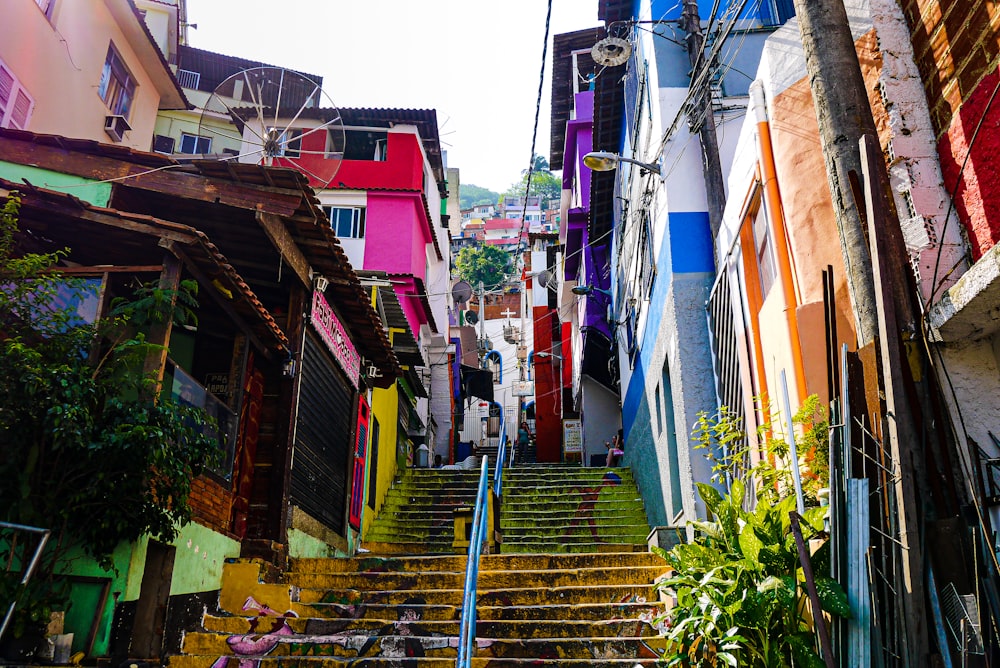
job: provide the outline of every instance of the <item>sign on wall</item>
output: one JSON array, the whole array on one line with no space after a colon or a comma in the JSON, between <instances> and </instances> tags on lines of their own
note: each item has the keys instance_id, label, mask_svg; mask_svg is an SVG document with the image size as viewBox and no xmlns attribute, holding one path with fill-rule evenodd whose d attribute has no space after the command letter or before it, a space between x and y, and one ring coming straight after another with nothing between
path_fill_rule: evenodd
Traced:
<instances>
[{"instance_id":1,"label":"sign on wall","mask_svg":"<svg viewBox=\"0 0 1000 668\"><path fill-rule=\"evenodd\" d=\"M572 454L570 453L582 454L582 434L581 421L577 419L568 420L563 420L563 446L564 454Z\"/></svg>"},{"instance_id":2,"label":"sign on wall","mask_svg":"<svg viewBox=\"0 0 1000 668\"><path fill-rule=\"evenodd\" d=\"M320 291L314 291L310 317L310 321L320 335L325 344L348 377L354 388L358 388L360 375L361 358L347 334L346 330Z\"/></svg>"}]
</instances>

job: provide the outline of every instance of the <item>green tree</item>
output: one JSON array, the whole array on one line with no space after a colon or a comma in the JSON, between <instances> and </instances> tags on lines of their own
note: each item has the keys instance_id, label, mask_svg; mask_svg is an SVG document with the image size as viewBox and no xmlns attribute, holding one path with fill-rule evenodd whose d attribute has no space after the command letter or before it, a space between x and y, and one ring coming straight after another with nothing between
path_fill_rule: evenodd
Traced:
<instances>
[{"instance_id":1,"label":"green tree","mask_svg":"<svg viewBox=\"0 0 1000 668\"><path fill-rule=\"evenodd\" d=\"M460 185L460 205L461 209L469 209L477 205L496 204L499 198L499 193L476 185L464 183Z\"/></svg>"},{"instance_id":2,"label":"green tree","mask_svg":"<svg viewBox=\"0 0 1000 668\"><path fill-rule=\"evenodd\" d=\"M531 172L531 184L528 196L541 196L543 203L559 202L561 196L562 184L561 180L548 169L550 163L542 156L536 154L533 159L534 163ZM525 193L525 188L528 181L528 170L523 170L519 181L511 185L503 194L503 198L523 197Z\"/></svg>"},{"instance_id":3,"label":"green tree","mask_svg":"<svg viewBox=\"0 0 1000 668\"><path fill-rule=\"evenodd\" d=\"M468 246L461 249L455 262L458 277L468 282L476 289L481 281L486 289L494 289L506 282L512 270L513 264L513 259L511 254L493 246L484 244L475 246Z\"/></svg>"},{"instance_id":4,"label":"green tree","mask_svg":"<svg viewBox=\"0 0 1000 668\"><path fill-rule=\"evenodd\" d=\"M169 542L192 516L188 501L193 479L217 460L217 444L203 427L212 424L204 411L156 396L157 381L142 373L144 359L160 347L145 342L142 323L193 317L194 285L186 281L177 299L165 299L165 291L146 287L134 300L116 301L107 316L91 325L66 306L95 290L84 280L60 275L55 267L67 252L15 255L19 199L12 195L0 211L0 481L0 520L50 529L53 533L29 591L18 586L19 572L34 546L20 534L0 533L0 543L8 557L0 578L0 600L17 599L21 614L15 621L15 632L24 630L25 623L48 619L44 611L66 593L56 586L70 552L83 552L108 569L115 547L145 535Z\"/></svg>"}]
</instances>

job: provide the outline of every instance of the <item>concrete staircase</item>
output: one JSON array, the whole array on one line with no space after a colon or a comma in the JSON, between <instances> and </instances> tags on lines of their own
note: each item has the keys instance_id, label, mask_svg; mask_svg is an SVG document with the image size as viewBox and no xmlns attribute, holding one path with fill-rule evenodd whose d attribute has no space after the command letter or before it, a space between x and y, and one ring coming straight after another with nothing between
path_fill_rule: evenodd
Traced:
<instances>
[{"instance_id":1,"label":"concrete staircase","mask_svg":"<svg viewBox=\"0 0 1000 668\"><path fill-rule=\"evenodd\" d=\"M652 582L668 569L661 559L645 551L642 509L627 471L554 467L516 468L505 474L504 549L537 550L534 554L484 554L480 565L477 636L474 666L653 666L664 645L653 621L660 612ZM420 667L455 666L466 556L379 553L348 559L297 559L279 584L261 584L254 564L228 564L220 600L221 613L206 616L202 629L186 635L182 655L170 659L172 668L310 668L406 666ZM451 527L438 532L443 519L417 523L416 516L407 516L407 504L429 510L418 498L426 494L447 505L467 500L472 478L462 472L419 471L406 474L399 485L398 505L387 505L377 523L382 541L366 543L366 547L386 545L413 551L423 540L435 552L450 549ZM526 518L531 502L536 504L534 527ZM392 542L391 530L399 530L400 541ZM570 550L591 550L585 553L558 554ZM560 521L573 525L559 530Z\"/></svg>"},{"instance_id":2,"label":"concrete staircase","mask_svg":"<svg viewBox=\"0 0 1000 668\"><path fill-rule=\"evenodd\" d=\"M642 501L629 468L585 468L578 466L533 465L505 470L500 522L503 539L500 552L541 553L646 551L649 528Z\"/></svg>"}]
</instances>

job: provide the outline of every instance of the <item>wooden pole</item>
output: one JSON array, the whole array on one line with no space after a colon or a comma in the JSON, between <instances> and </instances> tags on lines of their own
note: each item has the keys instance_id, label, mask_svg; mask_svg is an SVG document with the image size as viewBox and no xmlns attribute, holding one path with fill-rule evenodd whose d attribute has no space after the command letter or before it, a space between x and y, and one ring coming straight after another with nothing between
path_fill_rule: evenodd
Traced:
<instances>
[{"instance_id":1,"label":"wooden pole","mask_svg":"<svg viewBox=\"0 0 1000 668\"><path fill-rule=\"evenodd\" d=\"M721 227L725 203L725 185L722 170L714 115L709 89L706 83L704 90L696 93L689 118L692 130L698 132L702 150L702 162L710 226L713 240L716 238ZM692 84L697 78L698 68L709 67L711 63L705 63L703 50L704 38L702 32L697 0L685 0L682 15L682 24L687 33L686 42L689 59L692 68L690 77Z\"/></svg>"},{"instance_id":2,"label":"wooden pole","mask_svg":"<svg viewBox=\"0 0 1000 668\"><path fill-rule=\"evenodd\" d=\"M856 325L859 349L872 342L878 330L875 295L871 263L863 220L852 195L849 174L861 174L861 161L857 142L864 133L876 136L874 121L844 4L839 0L794 0L805 57L807 71L818 121L829 186L838 227L841 248Z\"/></svg>"}]
</instances>

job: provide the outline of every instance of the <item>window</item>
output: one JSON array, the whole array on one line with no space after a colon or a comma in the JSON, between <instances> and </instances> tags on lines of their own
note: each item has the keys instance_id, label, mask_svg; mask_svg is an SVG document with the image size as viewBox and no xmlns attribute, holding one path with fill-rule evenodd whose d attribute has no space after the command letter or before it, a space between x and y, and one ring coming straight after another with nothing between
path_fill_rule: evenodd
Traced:
<instances>
[{"instance_id":1,"label":"window","mask_svg":"<svg viewBox=\"0 0 1000 668\"><path fill-rule=\"evenodd\" d=\"M120 55L112 44L110 44L102 72L98 93L112 114L128 118L134 97L136 86L134 79Z\"/></svg>"},{"instance_id":2,"label":"window","mask_svg":"<svg viewBox=\"0 0 1000 668\"><path fill-rule=\"evenodd\" d=\"M753 235L758 265L762 296L766 297L774 280L776 273L775 264L768 226L766 208L762 198L752 220Z\"/></svg>"},{"instance_id":3,"label":"window","mask_svg":"<svg viewBox=\"0 0 1000 668\"><path fill-rule=\"evenodd\" d=\"M153 151L169 155L174 153L175 139L171 137L162 135L154 135L153 146Z\"/></svg>"},{"instance_id":4,"label":"window","mask_svg":"<svg viewBox=\"0 0 1000 668\"><path fill-rule=\"evenodd\" d=\"M174 401L205 410L215 421L215 425L205 424L199 426L201 431L216 440L221 456L219 464L210 470L225 479L231 480L238 424L237 417L233 411L172 360L168 359L164 381L164 389Z\"/></svg>"},{"instance_id":5,"label":"window","mask_svg":"<svg viewBox=\"0 0 1000 668\"><path fill-rule=\"evenodd\" d=\"M184 154L205 155L211 152L212 139L209 137L198 136L182 132L179 152Z\"/></svg>"},{"instance_id":6,"label":"window","mask_svg":"<svg viewBox=\"0 0 1000 668\"><path fill-rule=\"evenodd\" d=\"M303 131L299 128L290 128L285 131L282 136L282 143L283 147L282 156L290 158L296 158L300 157L302 146L302 137Z\"/></svg>"},{"instance_id":7,"label":"window","mask_svg":"<svg viewBox=\"0 0 1000 668\"><path fill-rule=\"evenodd\" d=\"M33 100L10 69L0 60L0 128L26 129L34 104Z\"/></svg>"},{"instance_id":8,"label":"window","mask_svg":"<svg viewBox=\"0 0 1000 668\"><path fill-rule=\"evenodd\" d=\"M347 238L364 238L365 228L365 207L342 207L330 206L324 208L330 220L331 227L338 237Z\"/></svg>"}]
</instances>

